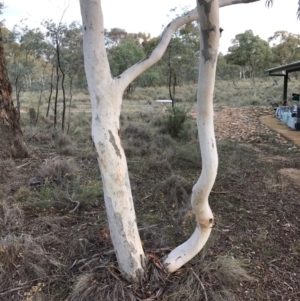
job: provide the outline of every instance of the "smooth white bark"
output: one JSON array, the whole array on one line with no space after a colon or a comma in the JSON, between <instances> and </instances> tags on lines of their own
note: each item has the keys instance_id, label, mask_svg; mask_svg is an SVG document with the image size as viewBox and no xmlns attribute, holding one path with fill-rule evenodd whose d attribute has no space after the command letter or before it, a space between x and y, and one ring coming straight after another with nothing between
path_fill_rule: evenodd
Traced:
<instances>
[{"instance_id":1,"label":"smooth white bark","mask_svg":"<svg viewBox=\"0 0 300 301\"><path fill-rule=\"evenodd\" d=\"M176 271L183 265L194 257L203 247L209 238L213 224L213 215L208 202L208 198L217 174L218 162L218 157L214 131L213 114L213 95L220 33L219 22L219 5L218 0L197 0L200 29L200 61L198 85L197 100L197 123L202 161L202 169L201 174L196 184L194 185L191 198L192 207L197 221L197 226L193 234L190 239L173 250L167 257L164 262L166 268L170 273Z\"/></svg>"},{"instance_id":2,"label":"smooth white bark","mask_svg":"<svg viewBox=\"0 0 300 301\"><path fill-rule=\"evenodd\" d=\"M123 93L127 86L139 75L154 64L162 57L175 30L183 24L197 20L198 14L196 8L184 16L176 19L169 24L164 31L160 41L150 56L139 62L114 79L111 76L104 40L104 31L101 0L80 0L81 11L83 24L83 40L85 68L92 108L92 136L98 155L98 161L101 173L110 232L120 269L129 280L134 282L139 280L144 276L145 268L145 257L138 231L130 184L126 159L119 135L119 120ZM197 121L203 164L203 169L200 177L193 190L192 197L192 204L197 218L198 226L189 240L170 253L165 262L169 272L175 271L199 252L209 237L214 219L208 203L208 196L214 182L218 163L216 145L214 136L212 100L216 62L211 60L202 59L199 74L198 105ZM211 21L215 22L217 18L216 14L218 5L221 7L233 4L256 2L261 0L210 0L214 4L209 17ZM216 59L219 35L219 28L216 22L214 32L210 32L208 39L209 43L213 48L206 47L202 49L212 55ZM205 14L201 16L201 28L206 28L208 19ZM200 45L204 45L206 40L202 40ZM208 0L198 0L204 2Z\"/></svg>"},{"instance_id":3,"label":"smooth white bark","mask_svg":"<svg viewBox=\"0 0 300 301\"><path fill-rule=\"evenodd\" d=\"M145 257L138 231L129 178L127 164L124 151L119 136L119 120L123 90L119 88L115 81L111 76L104 41L104 32L102 12L100 1L94 1L80 0L83 25L83 40L85 67L92 108L92 135L96 150L98 154L98 161L102 177L104 196L108 219L111 237L116 254L120 269L129 280L133 282L140 280L143 276L144 272L144 265Z\"/></svg>"}]
</instances>

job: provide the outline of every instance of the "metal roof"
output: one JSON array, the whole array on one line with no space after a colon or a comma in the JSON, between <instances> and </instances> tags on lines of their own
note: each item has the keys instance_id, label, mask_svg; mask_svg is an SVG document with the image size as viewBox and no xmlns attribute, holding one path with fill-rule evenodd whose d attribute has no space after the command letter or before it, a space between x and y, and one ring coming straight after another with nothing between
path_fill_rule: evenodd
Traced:
<instances>
[{"instance_id":1,"label":"metal roof","mask_svg":"<svg viewBox=\"0 0 300 301\"><path fill-rule=\"evenodd\" d=\"M286 65L280 66L266 70L267 73L268 71L269 75L271 75L275 72L285 71L287 72L291 72L300 71L300 61L298 61Z\"/></svg>"}]
</instances>

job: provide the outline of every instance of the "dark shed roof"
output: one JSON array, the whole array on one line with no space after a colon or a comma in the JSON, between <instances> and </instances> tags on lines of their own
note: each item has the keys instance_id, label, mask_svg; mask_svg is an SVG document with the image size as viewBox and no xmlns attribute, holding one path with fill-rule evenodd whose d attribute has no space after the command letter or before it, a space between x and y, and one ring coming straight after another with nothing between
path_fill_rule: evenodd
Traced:
<instances>
[{"instance_id":1,"label":"dark shed roof","mask_svg":"<svg viewBox=\"0 0 300 301\"><path fill-rule=\"evenodd\" d=\"M285 71L289 73L290 72L300 71L300 61L298 61L286 65L280 66L266 70L269 74L270 75L275 75L274 73L276 72Z\"/></svg>"}]
</instances>

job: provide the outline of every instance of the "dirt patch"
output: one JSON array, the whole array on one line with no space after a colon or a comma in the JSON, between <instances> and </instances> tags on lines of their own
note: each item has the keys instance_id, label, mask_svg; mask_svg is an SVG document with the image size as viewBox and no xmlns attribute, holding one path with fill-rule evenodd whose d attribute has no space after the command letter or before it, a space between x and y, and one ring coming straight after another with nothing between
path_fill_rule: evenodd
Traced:
<instances>
[{"instance_id":1,"label":"dirt patch","mask_svg":"<svg viewBox=\"0 0 300 301\"><path fill-rule=\"evenodd\" d=\"M300 169L290 168L283 168L278 171L280 174L291 179L297 186L300 186Z\"/></svg>"},{"instance_id":2,"label":"dirt patch","mask_svg":"<svg viewBox=\"0 0 300 301\"><path fill-rule=\"evenodd\" d=\"M214 120L216 137L217 140L224 140L229 139L233 141L242 142L262 142L262 135L268 134L270 133L270 129L263 125L257 117L264 115L271 114L272 108L258 106L240 107L230 107L226 106L222 107L215 106ZM190 113L192 117L196 118L196 108L194 107Z\"/></svg>"},{"instance_id":3,"label":"dirt patch","mask_svg":"<svg viewBox=\"0 0 300 301\"><path fill-rule=\"evenodd\" d=\"M271 163L275 161L287 161L287 158L283 156L279 155L266 155L261 148L258 147L253 144L242 144L242 146L248 149L250 149L254 151L258 154L259 159L265 162L267 162ZM260 144L260 146L264 146L269 147L271 146L264 144Z\"/></svg>"},{"instance_id":4,"label":"dirt patch","mask_svg":"<svg viewBox=\"0 0 300 301\"><path fill-rule=\"evenodd\" d=\"M260 121L265 125L271 129L283 135L287 138L292 141L298 146L300 146L300 132L298 131L293 130L290 128L285 124L277 119L271 115L267 115L269 116L262 116L260 117Z\"/></svg>"}]
</instances>

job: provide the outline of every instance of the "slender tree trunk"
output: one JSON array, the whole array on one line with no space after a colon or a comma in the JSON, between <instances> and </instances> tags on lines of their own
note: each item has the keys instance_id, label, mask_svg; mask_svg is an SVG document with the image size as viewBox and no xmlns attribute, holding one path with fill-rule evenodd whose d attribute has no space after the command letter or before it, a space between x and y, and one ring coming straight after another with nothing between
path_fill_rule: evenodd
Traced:
<instances>
[{"instance_id":1,"label":"slender tree trunk","mask_svg":"<svg viewBox=\"0 0 300 301\"><path fill-rule=\"evenodd\" d=\"M169 75L168 85L169 91L169 95L172 102L172 108L174 108L175 104L175 97L176 96L172 95L172 88L171 90L172 82L172 75L171 58L171 52L169 49L168 54L168 59Z\"/></svg>"},{"instance_id":2,"label":"slender tree trunk","mask_svg":"<svg viewBox=\"0 0 300 301\"><path fill-rule=\"evenodd\" d=\"M52 66L51 76L50 81L50 92L48 100L48 104L47 108L46 117L50 116L49 115L49 112L50 108L51 100L53 89L53 82L54 70L54 66Z\"/></svg>"},{"instance_id":3,"label":"slender tree trunk","mask_svg":"<svg viewBox=\"0 0 300 301\"><path fill-rule=\"evenodd\" d=\"M6 64L3 45L2 39L1 24L0 27L0 135L1 139L0 150L0 158L14 157L18 158L27 157L31 154L29 150L23 140L22 132L19 124L17 111L14 107L11 95L12 91L11 87L7 73Z\"/></svg>"},{"instance_id":4,"label":"slender tree trunk","mask_svg":"<svg viewBox=\"0 0 300 301\"><path fill-rule=\"evenodd\" d=\"M73 97L76 92L77 94L78 89L76 89L73 93L73 83L75 74L70 75L69 73L69 79L70 83L69 88L69 96L68 113L68 118L67 129L67 133L69 133L71 120L71 109Z\"/></svg>"},{"instance_id":5,"label":"slender tree trunk","mask_svg":"<svg viewBox=\"0 0 300 301\"><path fill-rule=\"evenodd\" d=\"M15 94L17 105L17 109L18 121L20 118L20 96L21 88L19 86L19 77L17 77L15 81Z\"/></svg>"},{"instance_id":6,"label":"slender tree trunk","mask_svg":"<svg viewBox=\"0 0 300 301\"><path fill-rule=\"evenodd\" d=\"M64 83L65 79L65 75L66 74L62 73L62 79L61 84L63 95L63 102L62 119L62 131L64 132L65 127L65 123L66 107L66 96Z\"/></svg>"},{"instance_id":7,"label":"slender tree trunk","mask_svg":"<svg viewBox=\"0 0 300 301\"><path fill-rule=\"evenodd\" d=\"M57 106L58 100L59 84L59 78L60 80L59 72L59 68L57 64L56 67L56 83L55 92L54 109L54 128L56 128L57 124Z\"/></svg>"},{"instance_id":8,"label":"slender tree trunk","mask_svg":"<svg viewBox=\"0 0 300 301\"><path fill-rule=\"evenodd\" d=\"M73 85L73 76L71 76L69 75L70 84L69 89L69 95L70 99L69 97L68 113L68 119L67 128L67 132L68 134L70 129L71 115L71 108L73 95L72 91Z\"/></svg>"},{"instance_id":9,"label":"slender tree trunk","mask_svg":"<svg viewBox=\"0 0 300 301\"><path fill-rule=\"evenodd\" d=\"M201 174L197 182L193 188L191 199L192 206L197 220L197 226L191 238L187 241L173 250L167 257L164 262L166 267L169 272L174 272L191 259L203 248L210 235L213 224L213 217L212 212L208 203L208 197L217 175L218 159L214 130L213 115L213 97L217 59L219 40L220 35L219 26L219 3L215 0L197 0L197 4L200 24L200 61L197 98L197 123L202 161L202 169Z\"/></svg>"},{"instance_id":10,"label":"slender tree trunk","mask_svg":"<svg viewBox=\"0 0 300 301\"><path fill-rule=\"evenodd\" d=\"M34 122L34 126L36 126L37 123L39 118L40 108L41 102L43 91L43 87L41 84L39 94L39 98L38 102L37 111L36 118Z\"/></svg>"},{"instance_id":11,"label":"slender tree trunk","mask_svg":"<svg viewBox=\"0 0 300 301\"><path fill-rule=\"evenodd\" d=\"M62 67L62 66L60 58L60 50L58 36L56 33L56 41L57 45L56 49L57 59L57 63L60 71L62 75L62 79L61 84L63 96L63 102L62 119L62 131L64 131L65 126L65 122L66 104L66 96L64 83L65 79L65 73Z\"/></svg>"}]
</instances>

